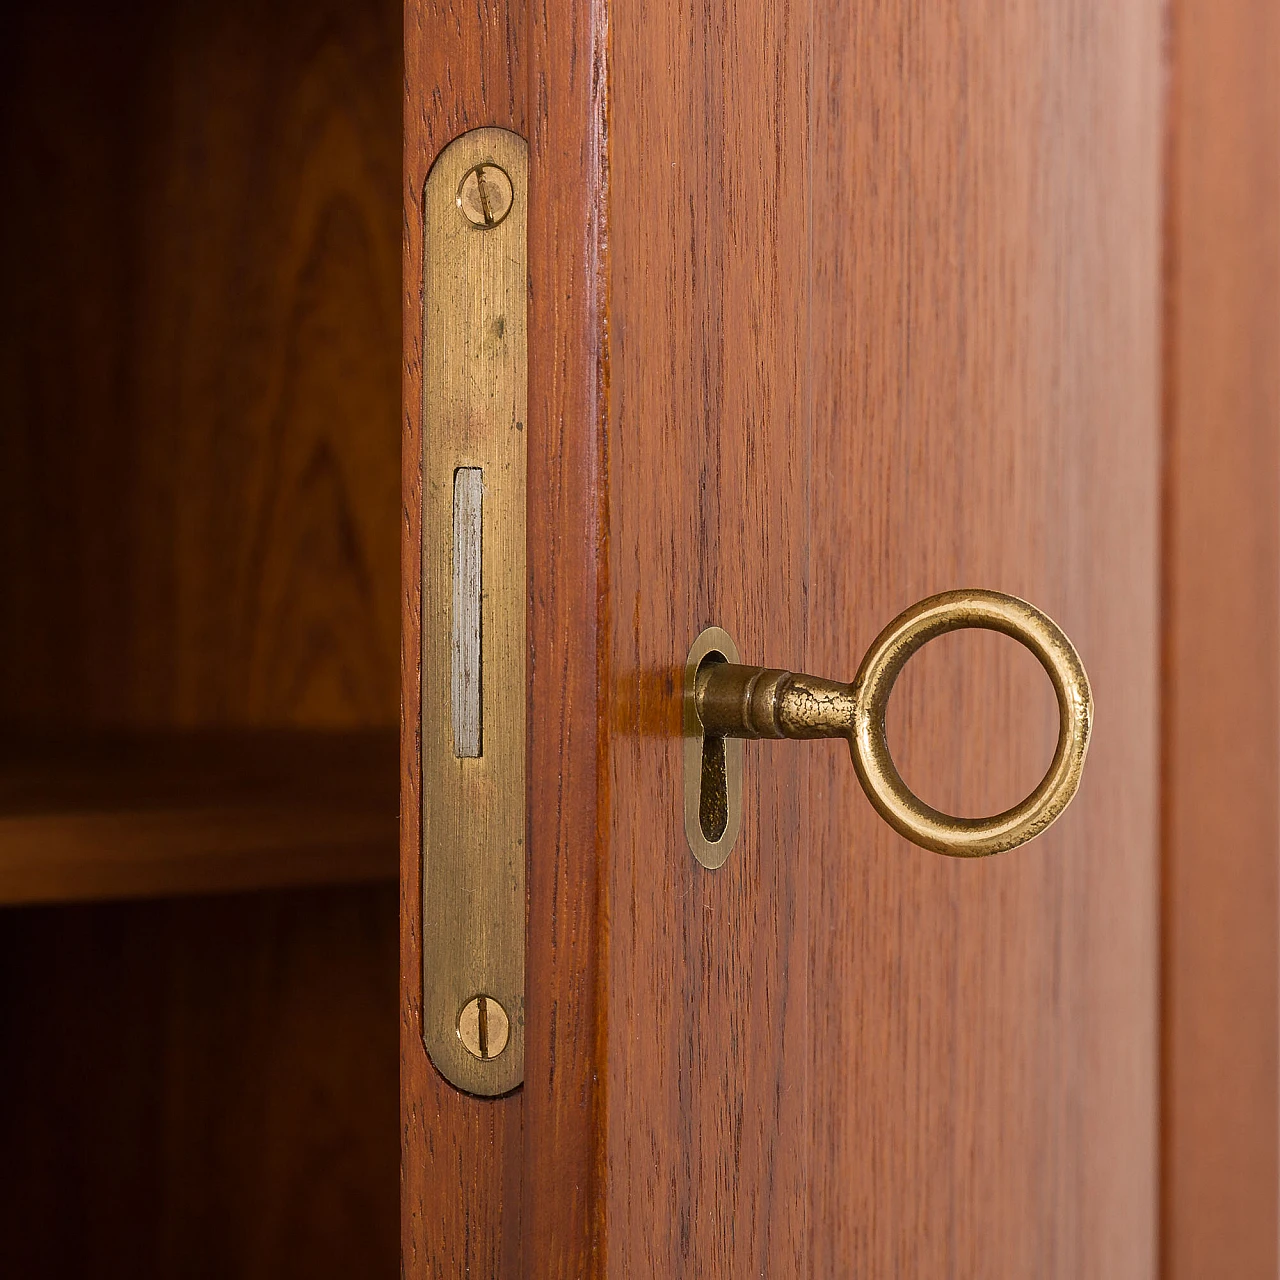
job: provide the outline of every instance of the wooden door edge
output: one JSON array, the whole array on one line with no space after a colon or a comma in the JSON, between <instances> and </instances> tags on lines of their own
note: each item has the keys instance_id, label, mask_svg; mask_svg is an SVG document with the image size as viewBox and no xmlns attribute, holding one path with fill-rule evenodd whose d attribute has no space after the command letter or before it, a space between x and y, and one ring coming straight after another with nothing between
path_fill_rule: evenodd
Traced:
<instances>
[{"instance_id":1,"label":"wooden door edge","mask_svg":"<svg viewBox=\"0 0 1280 1280\"><path fill-rule=\"evenodd\" d=\"M1176 0L1171 7L1171 81L1166 168L1165 450L1162 827L1164 852L1162 905L1161 1270L1170 1279L1205 1275L1274 1276L1280 1263L1277 1206L1280 1202L1280 616L1280 312L1280 98L1272 72L1280 56L1280 19L1260 0Z\"/></svg>"},{"instance_id":2,"label":"wooden door edge","mask_svg":"<svg viewBox=\"0 0 1280 1280\"><path fill-rule=\"evenodd\" d=\"M597 895L606 766L601 725L606 550L604 441L606 292L606 10L603 0L555 0L536 6L510 0L487 8L484 23L461 23L447 0L406 0L403 309L401 880L401 1232L403 1274L593 1275L603 1267L602 1227L595 1208L603 1151L598 1059L601 1032L597 986L603 941ZM494 1100L473 1099L448 1085L429 1062L421 1038L419 685L421 545L422 194L429 166L448 143L468 129L489 125L512 129L530 142L528 469L528 887L525 1080L515 1092Z\"/></svg>"}]
</instances>

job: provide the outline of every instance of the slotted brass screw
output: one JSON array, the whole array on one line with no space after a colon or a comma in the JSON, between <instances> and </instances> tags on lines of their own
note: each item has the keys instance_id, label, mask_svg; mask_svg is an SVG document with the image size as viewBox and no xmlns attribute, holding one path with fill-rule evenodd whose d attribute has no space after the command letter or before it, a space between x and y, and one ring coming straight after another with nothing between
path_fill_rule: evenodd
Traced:
<instances>
[{"instance_id":1,"label":"slotted brass screw","mask_svg":"<svg viewBox=\"0 0 1280 1280\"><path fill-rule=\"evenodd\" d=\"M498 1057L506 1047L510 1032L509 1017L500 1002L489 996L482 994L474 997L463 1007L458 1019L458 1034L467 1050L475 1057L484 1062Z\"/></svg>"},{"instance_id":2,"label":"slotted brass screw","mask_svg":"<svg viewBox=\"0 0 1280 1280\"><path fill-rule=\"evenodd\" d=\"M499 166L488 161L475 166L466 173L460 185L457 200L458 207L469 223L480 229L492 229L501 223L511 210L514 196L510 176Z\"/></svg>"}]
</instances>

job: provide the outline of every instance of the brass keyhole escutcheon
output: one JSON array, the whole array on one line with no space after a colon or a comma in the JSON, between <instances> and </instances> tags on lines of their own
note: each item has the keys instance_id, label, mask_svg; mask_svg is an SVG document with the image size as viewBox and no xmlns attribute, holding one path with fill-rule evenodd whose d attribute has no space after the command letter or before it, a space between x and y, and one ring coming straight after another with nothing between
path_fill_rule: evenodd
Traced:
<instances>
[{"instance_id":1,"label":"brass keyhole escutcheon","mask_svg":"<svg viewBox=\"0 0 1280 1280\"><path fill-rule=\"evenodd\" d=\"M687 839L699 862L711 870L721 866L733 848L741 822L743 749L742 740L726 735L705 733L697 711L695 694L698 677L711 669L739 663L738 649L728 633L715 626L702 631L693 646L686 662L684 708L684 814Z\"/></svg>"},{"instance_id":2,"label":"brass keyhole escutcheon","mask_svg":"<svg viewBox=\"0 0 1280 1280\"><path fill-rule=\"evenodd\" d=\"M728 744L745 738L847 738L858 780L878 813L900 834L920 846L953 857L977 857L1010 850L1042 833L1067 807L1079 786L1094 716L1091 687L1080 658L1067 636L1047 615L1022 599L989 590L945 592L918 602L894 619L875 639L849 685L778 669L744 666L726 655L734 644L718 627L704 632L695 643L686 676L686 733L700 741L699 757L706 759L710 743ZM930 640L949 632L969 628L998 631L1022 643L1036 656L1053 684L1059 709L1060 729L1053 760L1039 785L1020 803L987 819L959 818L933 809L906 786L892 758L885 732L885 713L894 684L909 658ZM692 850L705 867L720 866L729 852L723 840L709 841L700 817L708 805L701 792L709 776L704 769L692 783L686 744L686 830ZM691 811L700 815L696 831L690 824ZM701 794L691 803L689 791L695 784ZM740 806L741 772L739 756L737 800ZM725 825L736 834L736 819Z\"/></svg>"}]
</instances>

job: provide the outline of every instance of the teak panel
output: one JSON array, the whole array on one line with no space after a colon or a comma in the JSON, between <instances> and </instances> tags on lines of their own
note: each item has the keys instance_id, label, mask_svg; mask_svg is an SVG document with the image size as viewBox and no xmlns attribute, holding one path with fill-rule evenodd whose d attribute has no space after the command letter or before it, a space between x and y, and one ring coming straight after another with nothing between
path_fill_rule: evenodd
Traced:
<instances>
[{"instance_id":1,"label":"teak panel","mask_svg":"<svg viewBox=\"0 0 1280 1280\"><path fill-rule=\"evenodd\" d=\"M529 8L515 0L460 10L447 1L406 0L405 15L403 582L402 703L416 713L404 719L402 750L402 1236L405 1273L586 1275L595 1264L599 1224L592 1210L598 1158L596 1041L597 867L601 743L597 624L603 580L602 535L604 327L605 19L599 0L560 0ZM512 129L530 142L529 236L528 539L528 892L525 1083L516 1094L494 1101L461 1096L436 1074L424 1051L419 1027L421 794L416 710L420 699L421 445L422 192L429 167L442 148L462 131L487 124Z\"/></svg>"},{"instance_id":2,"label":"teak panel","mask_svg":"<svg viewBox=\"0 0 1280 1280\"><path fill-rule=\"evenodd\" d=\"M0 718L27 724L392 726L397 718L398 552L399 7L393 2L205 1L177 6L146 2L122 14L89 4L15 6L7 16L0 95L0 154L7 175L0 254L6 286L0 310L0 564Z\"/></svg>"},{"instance_id":3,"label":"teak panel","mask_svg":"<svg viewBox=\"0 0 1280 1280\"><path fill-rule=\"evenodd\" d=\"M499 125L525 135L523 64L523 4L495 3L461 15L449 4L406 0L404 7L403 313L402 542L401 953L401 1258L405 1276L507 1275L519 1257L522 1093L481 1101L458 1092L436 1072L426 1053L421 1030L421 793L420 692L422 545L422 342L424 309L423 200L426 179L435 156L459 133L483 125Z\"/></svg>"},{"instance_id":4,"label":"teak panel","mask_svg":"<svg viewBox=\"0 0 1280 1280\"><path fill-rule=\"evenodd\" d=\"M0 774L6 801L29 782L46 811L32 824L9 809L0 841L38 880L58 858L66 895L227 888L315 874L305 846L341 878L395 827L396 768L384 736L351 761L294 774L308 748L271 750L229 731L226 756L122 750L92 758L99 735L180 728L395 730L397 701L400 10L393 2L204 0L116 9L77 1L9 6L0 51L0 156L7 179L0 228L0 722L13 768ZM17 1171L1 1212L0 1273L18 1275L392 1275L396 1253L395 895L388 888L0 912L1 1144ZM37 745L46 733L73 744L65 757Z\"/></svg>"},{"instance_id":5,"label":"teak panel","mask_svg":"<svg viewBox=\"0 0 1280 1280\"><path fill-rule=\"evenodd\" d=\"M1164 816L1166 824L1163 1245L1166 1276L1176 1280L1205 1276L1274 1277L1280 1264L1280 560L1280 127L1280 15L1261 0L1175 0L1173 16L1168 212L1166 623Z\"/></svg>"},{"instance_id":6,"label":"teak panel","mask_svg":"<svg viewBox=\"0 0 1280 1280\"><path fill-rule=\"evenodd\" d=\"M513 1098L477 1104L433 1075L416 1024L419 792L414 721L405 721L402 862L404 1261L407 1274L858 1273L1145 1274L1156 1262L1157 492L1159 428L1160 11L1154 0L1118 13L1086 0L1053 9L906 5L611 8L580 4L469 13L407 5L404 705L418 701L421 188L432 157L463 128L498 123L530 136L530 876L526 1085ZM1083 792L1059 828L1032 848L986 864L952 864L905 846L873 819L836 744L751 746L743 834L729 865L706 874L690 858L680 826L679 667L702 625L726 625L748 658L848 676L877 628L918 595L958 584L1011 589L1048 608L1079 643L1099 696L1098 730ZM973 812L1008 801L1032 784L1053 733L1037 670L1009 646L961 637L922 657L905 678L890 725L907 775L933 800Z\"/></svg>"},{"instance_id":7,"label":"teak panel","mask_svg":"<svg viewBox=\"0 0 1280 1280\"><path fill-rule=\"evenodd\" d=\"M1159 422L1160 7L1152 1L1123 9L1079 0L1055 7L904 4L615 8L610 17L609 811L604 995L607 1176L600 1206L611 1273L1143 1275L1155 1268L1157 1023L1157 493ZM728 864L711 874L695 866L680 831L677 668L702 625L725 625L747 659L850 678L867 643L898 610L929 591L971 584L1012 591L1045 606L1078 642L1095 684L1099 719L1082 793L1058 827L1034 846L984 863L953 863L905 845L872 815L840 744L749 744L743 834ZM1037 670L1009 645L957 636L906 673L891 726L907 774L936 804L985 813L1030 789L1048 753L1047 703Z\"/></svg>"},{"instance_id":8,"label":"teak panel","mask_svg":"<svg viewBox=\"0 0 1280 1280\"><path fill-rule=\"evenodd\" d=\"M804 1275L808 1254L811 863L795 853L808 845L807 752L747 746L742 832L728 862L715 873L700 869L683 837L681 706L685 654L705 625L723 626L747 661L806 667L810 378L809 41L807 14L752 2L713 11L690 5L614 12L611 23L609 528L611 698L605 1055L608 1175L603 1195L609 1270L616 1275Z\"/></svg>"},{"instance_id":9,"label":"teak panel","mask_svg":"<svg viewBox=\"0 0 1280 1280\"><path fill-rule=\"evenodd\" d=\"M814 360L809 660L821 670L850 672L881 623L915 598L951 585L985 585L1036 601L1072 635L1090 673L1098 713L1081 793L1057 825L1032 845L976 864L939 859L896 840L871 814L837 751L812 761L813 965L812 1069L815 1168L847 1172L814 1185L814 1273L1035 1276L1150 1276L1157 1237L1158 579L1161 7L1152 0L1122 6L1074 0L1056 5L887 4L819 7L815 93ZM897 739L906 772L932 802L957 813L989 813L1028 791L1047 761L1052 735L1043 674L1007 641L958 636L904 673Z\"/></svg>"}]
</instances>

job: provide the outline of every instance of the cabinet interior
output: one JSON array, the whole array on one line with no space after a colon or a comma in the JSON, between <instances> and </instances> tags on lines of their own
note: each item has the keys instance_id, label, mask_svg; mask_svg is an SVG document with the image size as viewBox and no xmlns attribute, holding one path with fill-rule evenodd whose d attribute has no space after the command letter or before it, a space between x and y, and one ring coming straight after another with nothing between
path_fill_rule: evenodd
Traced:
<instances>
[{"instance_id":1,"label":"cabinet interior","mask_svg":"<svg viewBox=\"0 0 1280 1280\"><path fill-rule=\"evenodd\" d=\"M397 914L400 461L401 7L383 0L151 0L125 7L18 5L0 49L0 144L6 176L0 243L0 999L0 1139L11 1179L0 1206L0 1270L12 1275L394 1275L398 1257Z\"/></svg>"}]
</instances>

